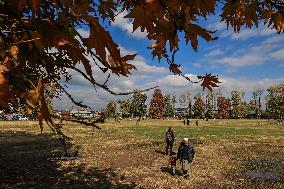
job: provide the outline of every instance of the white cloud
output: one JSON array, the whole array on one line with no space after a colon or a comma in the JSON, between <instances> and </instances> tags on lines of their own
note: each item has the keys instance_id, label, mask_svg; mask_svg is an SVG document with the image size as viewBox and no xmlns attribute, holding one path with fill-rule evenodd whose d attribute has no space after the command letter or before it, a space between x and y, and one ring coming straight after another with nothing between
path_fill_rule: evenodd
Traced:
<instances>
[{"instance_id":1,"label":"white cloud","mask_svg":"<svg viewBox=\"0 0 284 189\"><path fill-rule=\"evenodd\" d=\"M161 89L163 93L171 93L175 92L178 96L188 90L195 94L202 91L200 84L192 84L184 78L180 76L170 74L168 68L164 67L160 67L148 64L142 56L138 55L133 61L128 62L136 66L137 70L130 70L132 74L127 77L120 77L112 75L107 84L110 89L116 92L121 92L132 91L135 89L146 89L158 85ZM279 48L282 43L280 42L279 35L258 43L252 44L255 46L249 46L230 56L225 56L214 60L215 56L228 53L217 48L211 51L207 55L207 59L211 58L208 62L215 66L220 64L228 66L231 70L253 65L260 65L269 60L270 59L279 60L283 60L284 50ZM69 82L72 86L69 91L78 100L83 100L84 103L89 105L97 110L99 110L106 105L108 101L126 98L128 96L114 96L98 87L95 91L88 81L78 74L73 74L73 79ZM248 93L254 88L261 88L266 89L272 84L284 81L284 78L273 79L269 78L257 80L256 81L243 78L220 77L221 83L219 88L215 88L215 90L221 90L225 95L229 95L231 90L237 90L241 89ZM93 71L97 82L103 83L107 77L107 74L103 74L93 63ZM122 54L132 54L137 53L134 51L120 47ZM197 80L196 75L186 75L194 81ZM82 35L88 36L88 32L81 30ZM147 92L148 98L150 99L153 91ZM245 38L252 34L247 34L241 37ZM126 23L131 24L129 20ZM261 34L268 36L268 34ZM57 104L63 103L62 101Z\"/></svg>"},{"instance_id":2,"label":"white cloud","mask_svg":"<svg viewBox=\"0 0 284 189\"><path fill-rule=\"evenodd\" d=\"M209 53L204 56L215 56L222 55L224 52L219 49L216 49L209 52Z\"/></svg>"},{"instance_id":3,"label":"white cloud","mask_svg":"<svg viewBox=\"0 0 284 189\"><path fill-rule=\"evenodd\" d=\"M265 26L264 23L260 23L258 28L242 28L239 33L234 32L233 28L230 25L227 29L227 24L224 22L216 22L208 25L208 27L209 29L214 31L217 30L219 34L219 37L224 38L229 37L234 40L238 40L237 39L241 40L245 40L249 38L252 38L262 36L269 36L277 33L278 32L274 29L269 28L266 24Z\"/></svg>"},{"instance_id":4,"label":"white cloud","mask_svg":"<svg viewBox=\"0 0 284 189\"><path fill-rule=\"evenodd\" d=\"M281 49L275 52L271 53L271 58L275 59L276 60L282 60L283 62L284 58L284 48Z\"/></svg>"},{"instance_id":5,"label":"white cloud","mask_svg":"<svg viewBox=\"0 0 284 189\"><path fill-rule=\"evenodd\" d=\"M161 78L169 73L169 69L165 67L160 67L152 65L147 64L145 60L141 55L137 55L134 60L128 62L135 66L138 70L130 70L131 74L127 77L119 76L112 74L107 83L108 88L116 93L123 92L132 91L135 89L144 89L156 86L153 82L159 78ZM102 89L97 86L95 91L91 83L82 76L73 70L69 70L69 72L72 76L72 79L67 83L70 87L69 92L74 96L76 100L83 100L84 103L89 105L92 107L97 107L98 110L103 107L104 107L107 102L112 99L124 98L120 96L115 96ZM109 73L104 73L92 62L92 69L95 80L102 85L106 80ZM134 54L137 52L120 47L122 55L130 54ZM76 67L83 71L85 70L82 64L80 64ZM62 102L57 101L57 106L62 108Z\"/></svg>"},{"instance_id":6,"label":"white cloud","mask_svg":"<svg viewBox=\"0 0 284 189\"><path fill-rule=\"evenodd\" d=\"M252 80L244 78L240 78L224 77L220 76L220 81L223 82L219 84L219 90L221 90L223 94L229 97L232 90L240 90L244 91L247 95L251 95L251 91L252 91L255 89L263 89L265 92L271 85L278 84L284 82L284 77L276 78L267 78L256 80Z\"/></svg>"},{"instance_id":7,"label":"white cloud","mask_svg":"<svg viewBox=\"0 0 284 189\"><path fill-rule=\"evenodd\" d=\"M208 29L213 31L217 30L218 31L222 31L226 29L227 29L227 24L225 22L219 21L221 22L213 23L212 23L208 25Z\"/></svg>"},{"instance_id":8,"label":"white cloud","mask_svg":"<svg viewBox=\"0 0 284 189\"><path fill-rule=\"evenodd\" d=\"M141 32L139 29L139 28L133 32L133 26L131 20L123 17L126 16L128 14L127 11L123 11L123 12L119 14L115 17L115 21L111 24L114 26L116 26L127 32L130 36L135 38L140 39L146 38L147 33L145 32Z\"/></svg>"},{"instance_id":9,"label":"white cloud","mask_svg":"<svg viewBox=\"0 0 284 189\"><path fill-rule=\"evenodd\" d=\"M276 44L274 43L278 44L280 43L282 44L284 40L283 35L281 34L276 34L278 35L269 36L271 37L267 38L260 43L263 44Z\"/></svg>"},{"instance_id":10,"label":"white cloud","mask_svg":"<svg viewBox=\"0 0 284 189\"><path fill-rule=\"evenodd\" d=\"M240 31L240 33L233 33L231 36L232 39L238 39L245 40L249 38L263 36L267 36L272 35L277 33L278 32L274 29L271 29L266 26L260 25L259 28L255 28L253 29L247 28Z\"/></svg>"},{"instance_id":11,"label":"white cloud","mask_svg":"<svg viewBox=\"0 0 284 189\"><path fill-rule=\"evenodd\" d=\"M238 43L230 45L232 48L236 48L234 50L230 49L221 49L223 50L216 49L208 52L204 57L204 61L209 63L209 65L213 66L224 65L228 68L227 73L230 73L242 68L250 66L259 66L268 63L270 63L276 60L284 60L284 52L283 43L284 39L280 38L279 34L274 36L270 36L266 39L262 41L255 43L249 43L244 47L237 49ZM217 55L220 54L225 54L221 57L214 57L213 55Z\"/></svg>"},{"instance_id":12,"label":"white cloud","mask_svg":"<svg viewBox=\"0 0 284 189\"><path fill-rule=\"evenodd\" d=\"M253 65L258 65L263 64L266 60L267 59L266 57L259 54L245 54L245 55L237 57L230 57L228 56L218 60L216 60L212 63L219 64L224 64L230 67L245 67Z\"/></svg>"},{"instance_id":13,"label":"white cloud","mask_svg":"<svg viewBox=\"0 0 284 189\"><path fill-rule=\"evenodd\" d=\"M90 31L88 30L79 28L78 30L77 28L78 33L84 38L88 38L90 34Z\"/></svg>"}]
</instances>

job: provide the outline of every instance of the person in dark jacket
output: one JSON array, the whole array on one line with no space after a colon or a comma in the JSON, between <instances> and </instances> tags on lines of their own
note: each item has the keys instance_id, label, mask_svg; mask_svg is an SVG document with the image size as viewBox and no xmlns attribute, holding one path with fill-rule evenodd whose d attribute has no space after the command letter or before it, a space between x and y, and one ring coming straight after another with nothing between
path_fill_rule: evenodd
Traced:
<instances>
[{"instance_id":1,"label":"person in dark jacket","mask_svg":"<svg viewBox=\"0 0 284 189\"><path fill-rule=\"evenodd\" d=\"M174 135L173 130L172 132L171 127L169 127L167 132L166 133L166 153L167 155L171 155L172 154L172 150L175 138Z\"/></svg>"},{"instance_id":2,"label":"person in dark jacket","mask_svg":"<svg viewBox=\"0 0 284 189\"><path fill-rule=\"evenodd\" d=\"M195 151L193 147L189 143L188 138L184 138L184 139L180 146L179 147L177 157L180 161L182 169L183 174L185 179L189 179L190 174L191 170L191 165L195 155Z\"/></svg>"}]
</instances>

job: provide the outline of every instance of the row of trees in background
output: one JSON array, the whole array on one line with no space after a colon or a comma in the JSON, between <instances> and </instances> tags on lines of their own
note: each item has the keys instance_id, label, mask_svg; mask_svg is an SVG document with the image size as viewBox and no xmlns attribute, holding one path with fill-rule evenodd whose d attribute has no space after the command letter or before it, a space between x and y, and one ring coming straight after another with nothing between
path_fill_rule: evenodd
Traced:
<instances>
[{"instance_id":1,"label":"row of trees in background","mask_svg":"<svg viewBox=\"0 0 284 189\"><path fill-rule=\"evenodd\" d=\"M146 103L147 95L138 91L130 98L121 100L117 102L113 101L109 102L104 111L108 117L115 117L119 116L123 118L132 118L137 117L141 118L146 116L151 118L158 119L166 117L193 118L206 118L210 119L215 118L236 118L234 119L243 118L254 117L258 118L262 117L271 118L282 120L284 116L284 84L277 85L274 85L267 89L267 94L264 98L263 90L254 90L251 95L252 98L248 101L244 100L245 92L241 91L231 91L231 95L229 98L219 93L210 91L206 94L200 93L193 95L188 91L178 97L174 94L162 94L161 89L156 89L154 92L149 105L148 112ZM265 102L261 100L265 98Z\"/></svg>"},{"instance_id":2,"label":"row of trees in background","mask_svg":"<svg viewBox=\"0 0 284 189\"><path fill-rule=\"evenodd\" d=\"M109 117L116 118L114 117L120 116L124 118L137 117L142 117L146 115L147 113L147 104L146 106L147 95L137 91L138 92L135 92L131 98L127 99L119 100L118 102L112 101L109 102L106 107L104 111L106 116Z\"/></svg>"}]
</instances>

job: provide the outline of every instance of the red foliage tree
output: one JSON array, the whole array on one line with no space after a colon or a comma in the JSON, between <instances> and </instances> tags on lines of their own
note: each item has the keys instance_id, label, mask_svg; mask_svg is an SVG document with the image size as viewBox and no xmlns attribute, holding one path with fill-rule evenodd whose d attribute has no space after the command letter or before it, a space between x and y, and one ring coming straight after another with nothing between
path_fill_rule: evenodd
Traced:
<instances>
[{"instance_id":1,"label":"red foliage tree","mask_svg":"<svg viewBox=\"0 0 284 189\"><path fill-rule=\"evenodd\" d=\"M230 105L231 107L230 99L228 99L223 96L218 96L217 101L217 108L218 106L217 117L220 118L229 118L230 114Z\"/></svg>"},{"instance_id":2,"label":"red foliage tree","mask_svg":"<svg viewBox=\"0 0 284 189\"><path fill-rule=\"evenodd\" d=\"M153 119L158 119L162 118L163 114L164 106L164 99L160 89L155 89L154 94L153 92L153 96L150 103L149 112L149 116Z\"/></svg>"}]
</instances>

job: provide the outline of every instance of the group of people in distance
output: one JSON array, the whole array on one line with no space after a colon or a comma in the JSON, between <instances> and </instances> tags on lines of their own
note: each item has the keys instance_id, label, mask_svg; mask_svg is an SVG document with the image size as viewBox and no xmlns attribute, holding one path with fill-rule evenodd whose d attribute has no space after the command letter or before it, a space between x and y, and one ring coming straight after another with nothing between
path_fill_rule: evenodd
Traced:
<instances>
[{"instance_id":1,"label":"group of people in distance","mask_svg":"<svg viewBox=\"0 0 284 189\"><path fill-rule=\"evenodd\" d=\"M183 120L183 125L186 125L184 124L189 125L190 125L190 121L188 118L187 120ZM199 131L199 122L200 121L196 120L195 124ZM215 117L213 121L215 124ZM208 117L207 120L208 122Z\"/></svg>"},{"instance_id":2,"label":"group of people in distance","mask_svg":"<svg viewBox=\"0 0 284 189\"><path fill-rule=\"evenodd\" d=\"M174 133L171 128L172 127L169 127L167 132L166 133L166 154L170 156L170 162L172 173L174 176L176 172L176 164L177 160L179 160L181 167L183 175L185 179L189 179L191 171L191 165L195 155L195 151L193 147L190 143L188 138L184 138L180 144L178 148L178 151L176 155L174 154L173 153L172 149L174 144L175 138Z\"/></svg>"}]
</instances>

